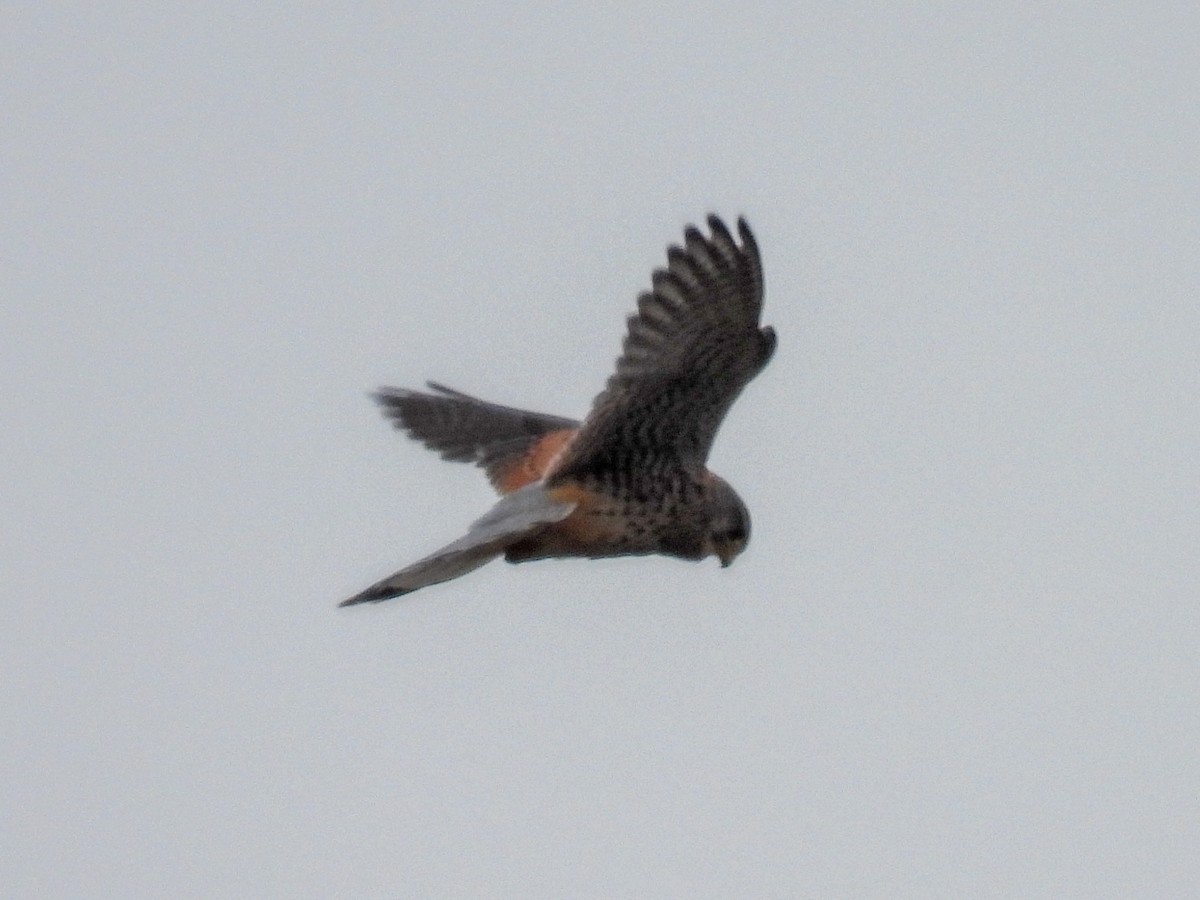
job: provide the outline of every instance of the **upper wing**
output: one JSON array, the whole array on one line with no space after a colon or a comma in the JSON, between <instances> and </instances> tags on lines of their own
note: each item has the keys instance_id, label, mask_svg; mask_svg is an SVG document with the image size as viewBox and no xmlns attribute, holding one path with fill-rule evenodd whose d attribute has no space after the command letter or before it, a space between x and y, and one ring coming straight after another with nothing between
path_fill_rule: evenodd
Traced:
<instances>
[{"instance_id":1,"label":"upper wing","mask_svg":"<svg viewBox=\"0 0 1200 900\"><path fill-rule=\"evenodd\" d=\"M760 256L754 237L743 218L737 224L740 246L717 216L709 216L710 239L690 225L685 231L684 247L668 247L668 267L652 273L652 290L639 295L637 314L629 318L628 331L617 367L574 440L567 448L550 477L570 477L658 464L699 467L704 464L721 421L742 389L765 365L776 347L774 330L759 327L764 287Z\"/></svg>"},{"instance_id":2,"label":"upper wing","mask_svg":"<svg viewBox=\"0 0 1200 900\"><path fill-rule=\"evenodd\" d=\"M374 396L394 425L449 460L473 462L485 468L493 485L504 494L542 476L539 468L563 445L580 425L575 420L493 404L433 382L428 382L432 394L396 388L382 388Z\"/></svg>"},{"instance_id":3,"label":"upper wing","mask_svg":"<svg viewBox=\"0 0 1200 900\"><path fill-rule=\"evenodd\" d=\"M338 605L345 606L366 602L377 602L410 593L423 587L457 578L489 562L514 543L535 533L545 526L566 518L576 507L577 503L555 498L540 484L534 484L503 497L492 509L472 525L465 536L373 585Z\"/></svg>"}]
</instances>

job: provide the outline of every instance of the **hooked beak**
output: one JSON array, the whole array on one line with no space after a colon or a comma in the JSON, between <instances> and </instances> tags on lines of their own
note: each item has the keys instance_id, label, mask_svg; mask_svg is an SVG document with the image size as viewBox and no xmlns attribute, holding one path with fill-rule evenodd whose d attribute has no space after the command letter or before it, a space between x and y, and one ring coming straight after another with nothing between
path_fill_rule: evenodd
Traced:
<instances>
[{"instance_id":1,"label":"hooked beak","mask_svg":"<svg viewBox=\"0 0 1200 900\"><path fill-rule=\"evenodd\" d=\"M716 550L722 568L726 568L730 566L736 557L737 551L732 547L726 547Z\"/></svg>"}]
</instances>

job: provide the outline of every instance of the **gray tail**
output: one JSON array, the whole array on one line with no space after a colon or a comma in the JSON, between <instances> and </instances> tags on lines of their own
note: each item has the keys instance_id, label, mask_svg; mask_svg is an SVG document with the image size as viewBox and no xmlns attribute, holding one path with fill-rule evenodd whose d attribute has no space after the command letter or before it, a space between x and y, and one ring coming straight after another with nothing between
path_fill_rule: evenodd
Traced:
<instances>
[{"instance_id":1,"label":"gray tail","mask_svg":"<svg viewBox=\"0 0 1200 900\"><path fill-rule=\"evenodd\" d=\"M542 484L532 484L503 497L459 539L342 602L338 606L349 606L367 602L376 602L405 595L424 587L457 578L484 565L497 557L509 546L551 524L562 520L575 509L576 503L554 499Z\"/></svg>"}]
</instances>

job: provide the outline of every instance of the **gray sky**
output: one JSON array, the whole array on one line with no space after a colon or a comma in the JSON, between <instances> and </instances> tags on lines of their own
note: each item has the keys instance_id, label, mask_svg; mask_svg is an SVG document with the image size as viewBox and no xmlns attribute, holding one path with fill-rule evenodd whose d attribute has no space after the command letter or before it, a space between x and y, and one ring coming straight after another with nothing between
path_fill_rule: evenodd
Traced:
<instances>
[{"instance_id":1,"label":"gray sky","mask_svg":"<svg viewBox=\"0 0 1200 900\"><path fill-rule=\"evenodd\" d=\"M707 5L320 6L9 4L0 16L0 376L0 547L4 896L1053 897L1185 896L1200 886L1200 305L1200 120L1194 4L932 5L906 12L843 3ZM393 434L364 395L378 385L439 381L510 404L578 417L607 377L633 300L683 226L710 211L749 217L763 249L778 355L731 413L711 460L753 509L755 540L731 570L661 559L495 565L402 602L337 611L334 603L456 536L492 502L484 479Z\"/></svg>"}]
</instances>

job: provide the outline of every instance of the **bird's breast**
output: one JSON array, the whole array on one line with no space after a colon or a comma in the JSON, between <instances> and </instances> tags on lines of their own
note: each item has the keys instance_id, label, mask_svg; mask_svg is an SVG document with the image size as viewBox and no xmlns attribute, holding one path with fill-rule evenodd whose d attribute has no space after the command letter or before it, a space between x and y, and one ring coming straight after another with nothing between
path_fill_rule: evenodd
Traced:
<instances>
[{"instance_id":1,"label":"bird's breast","mask_svg":"<svg viewBox=\"0 0 1200 900\"><path fill-rule=\"evenodd\" d=\"M551 488L549 492L554 499L575 504L576 508L569 516L509 548L505 557L512 562L555 557L587 557L591 558L662 553L689 558L702 557L703 535L696 511L668 497L637 498L599 491L579 484L569 483Z\"/></svg>"}]
</instances>

